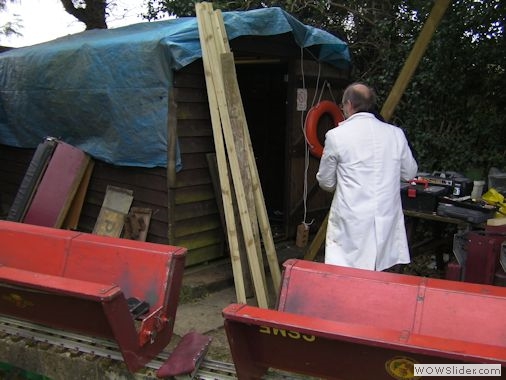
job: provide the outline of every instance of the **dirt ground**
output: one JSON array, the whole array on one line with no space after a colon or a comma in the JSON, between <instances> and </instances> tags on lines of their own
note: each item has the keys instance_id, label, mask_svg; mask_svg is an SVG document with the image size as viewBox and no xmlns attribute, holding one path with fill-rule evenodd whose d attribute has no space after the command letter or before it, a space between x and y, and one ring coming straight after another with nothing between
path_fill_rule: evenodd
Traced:
<instances>
[{"instance_id":1,"label":"dirt ground","mask_svg":"<svg viewBox=\"0 0 506 380\"><path fill-rule=\"evenodd\" d=\"M230 286L221 290L210 293L205 296L180 305L177 310L176 319L174 330L174 337L171 342L169 349L176 346L184 335L189 332L194 331L212 338L207 354L205 358L217 361L229 363L233 363L228 342L223 324L222 310L230 304L235 302L235 291L234 287Z\"/></svg>"}]
</instances>

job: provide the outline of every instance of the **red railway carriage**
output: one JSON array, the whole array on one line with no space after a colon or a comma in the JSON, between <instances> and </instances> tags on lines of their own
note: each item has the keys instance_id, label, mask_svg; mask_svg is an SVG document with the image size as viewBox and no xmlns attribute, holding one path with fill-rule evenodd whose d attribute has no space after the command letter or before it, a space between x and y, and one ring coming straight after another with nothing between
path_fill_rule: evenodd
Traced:
<instances>
[{"instance_id":1,"label":"red railway carriage","mask_svg":"<svg viewBox=\"0 0 506 380\"><path fill-rule=\"evenodd\" d=\"M288 260L284 265L283 282L276 311L245 305L233 304L224 309L225 327L239 379L258 379L270 368L327 379L367 380L372 379L416 379L413 370L414 364L498 363L506 367L506 325L503 318L506 313L506 288L501 287L347 268L300 260Z\"/></svg>"}]
</instances>

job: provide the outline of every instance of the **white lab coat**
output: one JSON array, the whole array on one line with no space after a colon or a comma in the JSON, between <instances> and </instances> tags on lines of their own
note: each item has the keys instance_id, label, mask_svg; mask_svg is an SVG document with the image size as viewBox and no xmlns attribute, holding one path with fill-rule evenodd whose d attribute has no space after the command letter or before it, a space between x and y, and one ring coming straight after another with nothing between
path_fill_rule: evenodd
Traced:
<instances>
[{"instance_id":1,"label":"white lab coat","mask_svg":"<svg viewBox=\"0 0 506 380\"><path fill-rule=\"evenodd\" d=\"M399 263L409 263L410 259L400 195L400 181L414 178L418 168L403 132L400 128L380 121L371 113L362 112L354 114L334 128L327 132L324 149L316 177L321 188L328 191L335 191L329 215L326 239L325 263L381 271Z\"/></svg>"}]
</instances>

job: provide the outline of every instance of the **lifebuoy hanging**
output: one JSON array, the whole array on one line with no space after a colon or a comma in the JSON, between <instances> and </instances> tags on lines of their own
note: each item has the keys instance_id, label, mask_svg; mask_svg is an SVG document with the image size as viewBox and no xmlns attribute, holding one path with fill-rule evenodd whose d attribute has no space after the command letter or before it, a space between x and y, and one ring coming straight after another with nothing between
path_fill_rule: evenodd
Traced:
<instances>
[{"instance_id":1,"label":"lifebuoy hanging","mask_svg":"<svg viewBox=\"0 0 506 380\"><path fill-rule=\"evenodd\" d=\"M308 112L306 119L305 131L310 153L317 158L321 158L323 151L323 146L318 137L318 124L322 116L327 113L331 116L334 126L337 126L339 122L344 121L344 116L338 105L333 102L327 100L323 100L311 108Z\"/></svg>"}]
</instances>

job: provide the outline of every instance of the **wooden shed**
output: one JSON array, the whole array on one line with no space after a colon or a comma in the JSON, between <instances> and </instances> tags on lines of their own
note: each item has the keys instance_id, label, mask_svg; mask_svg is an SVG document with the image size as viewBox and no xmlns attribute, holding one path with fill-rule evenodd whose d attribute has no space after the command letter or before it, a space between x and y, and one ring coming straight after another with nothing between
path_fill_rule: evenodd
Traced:
<instances>
[{"instance_id":1,"label":"wooden shed","mask_svg":"<svg viewBox=\"0 0 506 380\"><path fill-rule=\"evenodd\" d=\"M9 132L5 138L3 131L30 127L31 123L15 114L7 96L14 83L4 83L0 98L0 170L0 197L3 217L8 212L36 147L35 142L49 134L89 152L95 163L77 229L88 232L93 230L108 184L133 190L133 206L151 208L152 215L147 241L186 247L189 251L186 261L187 267L228 256L223 219L220 213L220 190L214 166L214 142L202 59L198 57L187 63L168 65L168 91L159 98L166 106L166 165L134 165L101 158L93 153L93 142L76 139L76 134L67 127L54 133L51 129L29 131L14 144ZM324 99L339 103L344 88L349 82L349 58L346 44L328 33L303 25L280 9L272 8L262 12L270 12L269 17L280 17L293 26L294 30L274 34L249 32L236 34L235 29L242 24L251 29L265 14L246 12L224 12L224 18L236 66L237 77L267 209L275 241L294 239L297 226L302 222L310 223L312 231L316 231L328 209L331 195L319 190L315 180L319 159L308 153L304 132L304 123L308 108ZM64 117L73 111L59 112L75 105L48 99L44 107L53 107L49 123L63 121L67 126L73 121ZM121 30L125 33L138 31L135 26L90 34L84 31L82 39L100 40ZM19 49L15 58L0 54L0 68L17 62L33 52L30 48ZM297 28L318 33L317 43L301 46ZM342 55L339 60L325 58L324 48L339 43ZM319 132L322 142L325 131L331 127L331 118L324 115L320 121ZM35 46L46 51L68 44L67 39ZM81 107L77 112L94 119L93 109L84 112ZM78 135L88 127L84 117L80 122ZM142 147L137 146L125 157L135 156ZM81 41L75 54L88 47ZM239 19L242 15L253 16L247 20ZM19 108L19 112L26 113L26 105ZM194 22L187 27L195 29L198 25ZM112 65L125 64L116 60ZM152 28L151 23L141 28ZM29 141L32 131L36 136Z\"/></svg>"}]
</instances>

